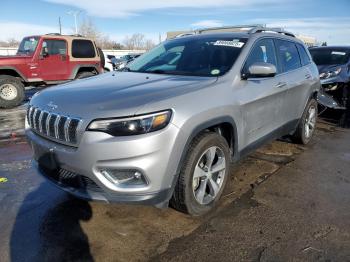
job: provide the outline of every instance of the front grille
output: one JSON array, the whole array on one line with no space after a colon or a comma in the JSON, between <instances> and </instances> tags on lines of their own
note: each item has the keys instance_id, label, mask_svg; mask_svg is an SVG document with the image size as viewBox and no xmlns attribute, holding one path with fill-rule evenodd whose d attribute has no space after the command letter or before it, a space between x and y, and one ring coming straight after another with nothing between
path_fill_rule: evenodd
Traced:
<instances>
[{"instance_id":1,"label":"front grille","mask_svg":"<svg viewBox=\"0 0 350 262\"><path fill-rule=\"evenodd\" d=\"M28 123L33 130L38 133L47 137L53 138L53 139L73 144L77 144L77 135L79 124L82 121L79 119L57 114L48 112L32 106L28 108L27 113L27 117Z\"/></svg>"}]
</instances>

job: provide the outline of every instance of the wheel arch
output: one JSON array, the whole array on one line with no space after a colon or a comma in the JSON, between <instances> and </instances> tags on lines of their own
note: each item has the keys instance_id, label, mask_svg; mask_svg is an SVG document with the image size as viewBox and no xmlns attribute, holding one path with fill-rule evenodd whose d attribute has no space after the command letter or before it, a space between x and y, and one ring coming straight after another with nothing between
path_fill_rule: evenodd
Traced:
<instances>
[{"instance_id":1,"label":"wheel arch","mask_svg":"<svg viewBox=\"0 0 350 262\"><path fill-rule=\"evenodd\" d=\"M27 80L22 73L17 70L16 68L8 66L4 67L0 67L0 76L5 75L6 75L18 78L19 79L23 82L27 82Z\"/></svg>"},{"instance_id":2,"label":"wheel arch","mask_svg":"<svg viewBox=\"0 0 350 262\"><path fill-rule=\"evenodd\" d=\"M165 201L160 204L159 207L163 207L168 206L170 200L173 194L179 175L192 141L196 137L204 132L216 132L220 134L225 138L229 145L230 149L231 157L230 161L236 161L239 159L238 144L238 135L236 122L234 120L231 116L222 116L220 117L214 118L201 123L192 128L192 130L187 137L187 139L181 153L180 159L177 165L176 172L173 178L172 182L171 187L168 191L168 194Z\"/></svg>"},{"instance_id":3,"label":"wheel arch","mask_svg":"<svg viewBox=\"0 0 350 262\"><path fill-rule=\"evenodd\" d=\"M178 166L176 174L179 173L183 162L186 156L189 147L194 138L203 132L216 132L223 136L227 141L230 148L231 156L231 160L233 161L237 160L239 155L238 152L238 137L237 126L234 120L231 116L223 116L208 120L194 127L190 133L188 137L182 152Z\"/></svg>"},{"instance_id":4,"label":"wheel arch","mask_svg":"<svg viewBox=\"0 0 350 262\"><path fill-rule=\"evenodd\" d=\"M79 65L74 68L71 74L71 79L75 79L78 74L82 72L92 72L96 74L100 74L99 73L97 66L89 64L84 64L86 65Z\"/></svg>"}]
</instances>

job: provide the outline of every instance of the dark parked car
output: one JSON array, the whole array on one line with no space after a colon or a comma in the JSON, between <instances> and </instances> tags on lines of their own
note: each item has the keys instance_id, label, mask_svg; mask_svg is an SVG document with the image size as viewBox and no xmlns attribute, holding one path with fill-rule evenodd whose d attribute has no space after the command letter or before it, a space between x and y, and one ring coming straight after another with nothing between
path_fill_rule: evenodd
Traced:
<instances>
[{"instance_id":1,"label":"dark parked car","mask_svg":"<svg viewBox=\"0 0 350 262\"><path fill-rule=\"evenodd\" d=\"M350 101L349 103L350 93L350 46L346 47L330 46L324 47L315 47L309 49L314 61L318 68L320 74L320 78L323 89L330 97L329 101L333 102L328 106L335 109L345 109L350 107Z\"/></svg>"},{"instance_id":2,"label":"dark parked car","mask_svg":"<svg viewBox=\"0 0 350 262\"><path fill-rule=\"evenodd\" d=\"M129 55L125 55L121 57L115 61L115 66L116 70L121 69L123 69L126 65L134 60L140 56L142 55L140 54L127 54Z\"/></svg>"}]
</instances>

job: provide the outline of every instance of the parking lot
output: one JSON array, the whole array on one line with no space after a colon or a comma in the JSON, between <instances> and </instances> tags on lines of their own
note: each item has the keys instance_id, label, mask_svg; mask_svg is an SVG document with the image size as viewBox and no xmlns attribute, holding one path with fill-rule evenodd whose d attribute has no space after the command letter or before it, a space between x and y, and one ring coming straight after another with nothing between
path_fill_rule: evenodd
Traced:
<instances>
[{"instance_id":1,"label":"parking lot","mask_svg":"<svg viewBox=\"0 0 350 262\"><path fill-rule=\"evenodd\" d=\"M207 216L200 218L193 218L178 212L170 208L162 210L152 207L123 205L98 202L87 202L73 198L55 187L38 175L31 166L31 152L25 140L14 135L0 143L0 177L5 178L0 185L0 212L2 216L0 223L0 261L7 261L93 261L212 261L219 257L221 261L243 260L256 261L286 260L292 258L296 261L320 260L325 261L347 261L350 256L350 214L349 210L350 196L349 178L350 158L348 150L350 143L350 131L322 121L318 126L317 133L311 144L306 147L293 144L283 140L274 142L265 146L243 160L235 166L218 208Z\"/></svg>"}]
</instances>

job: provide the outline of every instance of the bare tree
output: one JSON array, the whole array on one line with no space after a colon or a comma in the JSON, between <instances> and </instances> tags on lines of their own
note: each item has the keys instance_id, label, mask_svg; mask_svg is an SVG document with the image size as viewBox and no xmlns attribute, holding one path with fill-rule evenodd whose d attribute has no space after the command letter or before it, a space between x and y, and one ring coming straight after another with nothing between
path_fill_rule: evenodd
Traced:
<instances>
[{"instance_id":1,"label":"bare tree","mask_svg":"<svg viewBox=\"0 0 350 262\"><path fill-rule=\"evenodd\" d=\"M13 38L11 38L7 40L8 47L18 47L18 46L20 42L17 40Z\"/></svg>"},{"instance_id":2,"label":"bare tree","mask_svg":"<svg viewBox=\"0 0 350 262\"><path fill-rule=\"evenodd\" d=\"M79 34L80 34L86 37L92 38L100 48L105 49L121 49L122 45L110 39L108 36L101 33L90 18L85 18L81 24L80 25L78 30Z\"/></svg>"},{"instance_id":3,"label":"bare tree","mask_svg":"<svg viewBox=\"0 0 350 262\"><path fill-rule=\"evenodd\" d=\"M123 42L125 46L126 49L145 50L144 49L148 50L154 47L155 46L154 42L150 39L146 39L144 35L140 33L136 33L129 37L129 36L126 37Z\"/></svg>"},{"instance_id":4,"label":"bare tree","mask_svg":"<svg viewBox=\"0 0 350 262\"><path fill-rule=\"evenodd\" d=\"M102 35L97 28L93 22L90 18L85 18L81 24L80 24L78 29L78 33L86 37L92 38L95 40L96 40L102 37Z\"/></svg>"},{"instance_id":5,"label":"bare tree","mask_svg":"<svg viewBox=\"0 0 350 262\"><path fill-rule=\"evenodd\" d=\"M151 39L147 39L145 42L144 48L145 50L149 50L153 48L154 46L155 48L155 44Z\"/></svg>"}]
</instances>

